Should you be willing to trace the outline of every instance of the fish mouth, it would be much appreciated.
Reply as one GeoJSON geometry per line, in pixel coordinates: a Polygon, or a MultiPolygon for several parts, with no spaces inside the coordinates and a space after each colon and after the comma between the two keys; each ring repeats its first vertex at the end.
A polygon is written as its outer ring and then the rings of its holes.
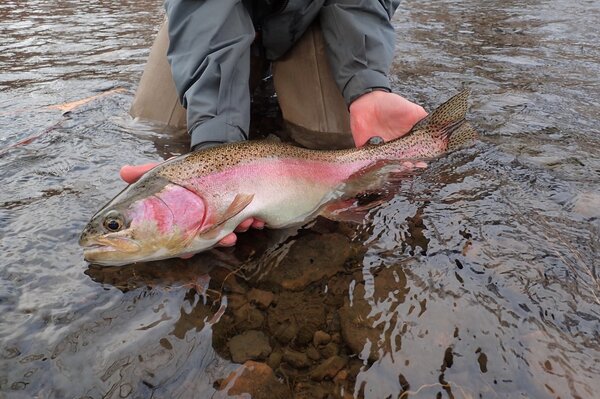
{"type": "Polygon", "coordinates": [[[129,238],[123,237],[98,237],[91,240],[85,240],[82,242],[84,258],[87,261],[96,261],[112,255],[130,255],[139,252],[141,248],[137,242],[129,238]]]}
{"type": "Polygon", "coordinates": [[[115,252],[118,250],[114,247],[109,245],[106,245],[94,243],[95,244],[90,244],[83,248],[84,253],[84,257],[87,254],[93,254],[107,252],[115,252]]]}

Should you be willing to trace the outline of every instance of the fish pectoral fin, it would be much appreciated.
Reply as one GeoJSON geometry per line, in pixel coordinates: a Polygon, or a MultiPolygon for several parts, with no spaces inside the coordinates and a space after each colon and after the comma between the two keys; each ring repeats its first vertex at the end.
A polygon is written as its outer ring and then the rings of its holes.
{"type": "Polygon", "coordinates": [[[252,201],[254,197],[254,194],[237,194],[233,201],[222,216],[220,220],[216,223],[217,225],[221,224],[237,215],[247,207],[252,201]]]}
{"type": "Polygon", "coordinates": [[[203,235],[206,233],[214,230],[218,227],[237,215],[247,207],[252,201],[254,197],[254,194],[242,194],[237,194],[232,202],[223,214],[216,220],[214,224],[210,225],[207,229],[200,231],[203,235]]]}

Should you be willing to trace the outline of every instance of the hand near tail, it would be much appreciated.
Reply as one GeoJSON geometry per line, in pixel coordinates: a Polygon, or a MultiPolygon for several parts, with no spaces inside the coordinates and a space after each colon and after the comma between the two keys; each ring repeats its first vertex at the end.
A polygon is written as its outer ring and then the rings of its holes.
{"type": "Polygon", "coordinates": [[[378,136],[388,141],[398,138],[408,133],[413,126],[422,119],[427,116],[427,112],[420,106],[407,100],[399,95],[383,91],[374,91],[363,95],[352,102],[349,109],[350,113],[350,121],[351,129],[356,147],[362,147],[372,136],[378,136]]]}
{"type": "MultiPolygon", "coordinates": [[[[130,184],[136,181],[145,173],[160,163],[149,163],[147,164],[131,166],[133,165],[126,165],[121,168],[120,173],[120,177],[126,182],[130,184]]],[[[264,228],[264,222],[254,218],[249,218],[244,221],[236,228],[235,232],[244,232],[251,228],[255,228],[260,229],[264,228]]],[[[236,233],[231,233],[218,242],[218,246],[228,247],[235,245],[237,238],[236,233]]]]}

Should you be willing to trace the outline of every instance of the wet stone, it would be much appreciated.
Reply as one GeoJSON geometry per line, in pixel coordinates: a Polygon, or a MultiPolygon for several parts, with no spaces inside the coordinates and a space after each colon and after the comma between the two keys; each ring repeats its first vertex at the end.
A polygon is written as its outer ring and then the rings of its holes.
{"type": "Polygon", "coordinates": [[[331,394],[328,389],[320,384],[300,382],[294,388],[294,399],[327,399],[331,398],[331,394]]]}
{"type": "Polygon", "coordinates": [[[364,298],[365,292],[363,284],[358,284],[354,291],[354,300],[351,307],[347,297],[343,307],[339,309],[343,340],[354,354],[360,354],[367,344],[367,341],[371,343],[370,351],[368,357],[372,361],[376,360],[378,355],[377,344],[380,338],[381,329],[372,327],[373,321],[369,316],[372,308],[364,298]]]}
{"type": "Polygon", "coordinates": [[[311,341],[315,331],[322,329],[325,322],[325,312],[322,301],[322,297],[317,294],[309,292],[283,292],[278,295],[276,308],[272,306],[268,310],[267,323],[270,333],[277,338],[277,340],[283,344],[287,344],[293,340],[297,340],[301,329],[302,329],[302,335],[299,340],[307,343],[311,341]]]}
{"type": "Polygon", "coordinates": [[[228,296],[228,307],[232,309],[237,309],[247,303],[247,300],[244,295],[238,294],[232,294],[228,296]]]}
{"type": "Polygon", "coordinates": [[[289,349],[285,349],[283,353],[283,361],[296,369],[300,369],[309,367],[311,363],[306,354],[301,352],[295,351],[289,349]]]}
{"type": "Polygon", "coordinates": [[[299,329],[296,339],[296,343],[303,346],[308,344],[312,341],[313,337],[314,331],[311,327],[312,326],[301,326],[299,329]]]}
{"type": "Polygon", "coordinates": [[[249,329],[258,329],[263,325],[264,321],[264,316],[261,311],[255,308],[249,304],[244,304],[233,312],[235,320],[235,324],[242,330],[249,329]]]}
{"type": "Polygon", "coordinates": [[[257,289],[253,288],[248,292],[247,297],[250,302],[256,304],[260,309],[264,309],[268,308],[274,299],[274,294],[271,292],[257,289]]]}
{"type": "Polygon", "coordinates": [[[330,343],[320,348],[319,351],[323,358],[329,358],[331,357],[339,354],[339,347],[336,343],[332,342],[330,342],[330,343]]]}
{"type": "Polygon", "coordinates": [[[334,381],[345,381],[348,377],[348,371],[344,369],[343,369],[339,371],[334,378],[334,381]]]}
{"type": "MultiPolygon", "coordinates": [[[[344,300],[344,305],[340,308],[339,312],[342,336],[344,341],[354,354],[361,354],[364,350],[370,361],[376,361],[382,348],[386,353],[390,351],[391,342],[387,339],[384,343],[380,342],[383,326],[373,327],[374,322],[371,305],[365,297],[365,291],[364,284],[357,284],[352,295],[353,299],[352,307],[348,296],[344,300]],[[380,347],[382,343],[384,347],[380,347]]],[[[374,287],[373,300],[378,301],[390,298],[399,303],[404,302],[408,291],[406,284],[406,277],[401,267],[389,267],[378,271],[374,277],[374,287]]]]}
{"type": "Polygon", "coordinates": [[[322,345],[328,344],[331,340],[331,336],[327,333],[323,331],[319,330],[314,333],[313,339],[313,343],[315,347],[322,345]]]}
{"type": "Polygon", "coordinates": [[[321,356],[318,350],[315,348],[311,346],[309,346],[306,351],[306,353],[309,359],[314,360],[318,360],[322,357],[321,356]]]}
{"type": "Polygon", "coordinates": [[[273,336],[280,342],[284,344],[288,344],[295,339],[298,333],[298,326],[294,321],[289,324],[280,324],[277,328],[273,330],[273,336]]]}
{"type": "Polygon", "coordinates": [[[272,350],[267,336],[263,332],[255,330],[250,330],[233,337],[229,342],[229,348],[232,360],[237,363],[242,363],[248,360],[259,360],[266,359],[272,350]]]}
{"type": "Polygon", "coordinates": [[[339,356],[334,356],[327,359],[314,369],[312,371],[310,375],[311,379],[315,381],[321,381],[327,378],[331,379],[347,364],[347,359],[343,358],[339,356]]]}
{"type": "Polygon", "coordinates": [[[273,369],[277,369],[281,363],[282,359],[282,355],[283,356],[281,352],[277,351],[278,352],[272,352],[269,356],[267,360],[267,364],[273,369]]]}
{"type": "Polygon", "coordinates": [[[296,241],[286,256],[279,265],[270,275],[270,281],[277,283],[287,290],[298,291],[302,290],[312,283],[328,278],[343,270],[343,266],[352,253],[350,242],[348,238],[340,234],[329,234],[317,235],[313,234],[302,237],[296,241]]]}
{"type": "Polygon", "coordinates": [[[246,361],[243,366],[244,370],[241,373],[237,370],[233,372],[225,379],[221,382],[219,390],[224,391],[229,397],[234,396],[245,397],[245,394],[249,394],[253,399],[287,399],[293,396],[288,387],[277,380],[272,369],[267,364],[251,361],[246,361]]]}

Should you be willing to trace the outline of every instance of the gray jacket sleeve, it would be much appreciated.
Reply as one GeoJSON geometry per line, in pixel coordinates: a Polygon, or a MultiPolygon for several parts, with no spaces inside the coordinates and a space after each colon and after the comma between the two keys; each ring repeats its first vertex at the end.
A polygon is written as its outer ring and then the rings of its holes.
{"type": "Polygon", "coordinates": [[[191,146],[245,140],[247,136],[250,120],[250,97],[248,85],[250,69],[250,47],[255,35],[250,15],[240,0],[218,0],[208,1],[186,0],[166,0],[165,5],[168,17],[169,39],[168,59],[171,65],[174,81],[183,106],[187,109],[187,124],[191,137],[191,146]]]}
{"type": "Polygon", "coordinates": [[[388,74],[393,59],[395,39],[394,29],[391,23],[392,16],[399,4],[399,0],[327,0],[324,5],[320,15],[321,26],[328,51],[328,56],[335,79],[348,105],[359,96],[376,88],[383,89],[390,91],[390,85],[388,74]]]}

